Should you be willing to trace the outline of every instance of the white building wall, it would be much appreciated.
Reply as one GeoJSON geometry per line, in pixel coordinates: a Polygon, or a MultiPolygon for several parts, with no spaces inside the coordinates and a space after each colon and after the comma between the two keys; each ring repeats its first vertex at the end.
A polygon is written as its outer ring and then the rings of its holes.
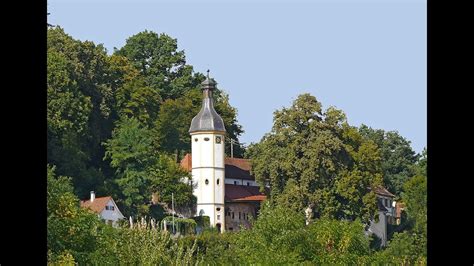
{"type": "Polygon", "coordinates": [[[100,217],[106,221],[107,223],[107,220],[111,220],[113,221],[112,225],[114,226],[118,226],[117,225],[118,220],[123,219],[124,219],[124,217],[116,205],[113,201],[114,200],[109,200],[106,205],[107,206],[113,206],[114,208],[114,210],[107,210],[105,207],[100,214],[100,217]]]}
{"type": "Polygon", "coordinates": [[[194,194],[197,198],[197,208],[196,212],[198,216],[203,211],[205,215],[210,217],[210,222],[211,226],[216,226],[217,222],[221,224],[221,229],[224,230],[225,224],[224,207],[225,185],[224,174],[225,170],[224,165],[224,138],[223,134],[215,132],[196,132],[191,135],[192,149],[192,168],[193,184],[196,184],[194,194]],[[216,137],[220,137],[220,143],[216,143],[216,137]],[[216,183],[219,179],[219,184],[216,183]]]}

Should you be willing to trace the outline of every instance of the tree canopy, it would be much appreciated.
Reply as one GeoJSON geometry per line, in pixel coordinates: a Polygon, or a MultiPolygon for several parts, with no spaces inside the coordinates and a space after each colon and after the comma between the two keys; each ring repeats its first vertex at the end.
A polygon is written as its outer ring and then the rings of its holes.
{"type": "Polygon", "coordinates": [[[271,196],[275,201],[286,204],[300,210],[309,205],[313,205],[316,211],[316,216],[352,219],[363,217],[367,220],[373,216],[376,210],[375,194],[371,189],[382,184],[381,159],[378,147],[375,143],[359,134],[358,130],[347,123],[345,115],[341,110],[331,107],[323,111],[322,105],[315,97],[308,94],[301,94],[293,103],[291,107],[275,111],[274,116],[274,124],[270,133],[266,134],[260,142],[250,146],[248,152],[252,162],[252,172],[262,187],[268,185],[271,190],[271,196]]]}
{"type": "MultiPolygon", "coordinates": [[[[200,85],[205,75],[193,71],[193,67],[186,63],[184,51],[177,50],[177,40],[165,34],[159,34],[149,31],[140,32],[128,38],[125,45],[110,56],[102,45],[74,39],[59,27],[48,27],[48,80],[47,116],[48,124],[48,163],[55,166],[58,174],[71,177],[75,194],[80,198],[86,198],[92,189],[99,195],[113,195],[119,207],[124,209],[125,215],[147,213],[147,204],[150,195],[158,189],[165,191],[160,199],[168,200],[172,189],[176,190],[176,199],[192,200],[191,190],[182,187],[176,181],[188,175],[180,171],[176,163],[190,150],[190,137],[188,131],[191,120],[198,113],[202,100],[200,85]]],[[[223,91],[218,89],[215,94],[216,108],[224,120],[228,135],[237,141],[243,131],[236,118],[238,110],[229,104],[229,96],[223,91]]],[[[235,156],[243,156],[243,149],[236,149],[235,156]]],[[[229,155],[230,146],[226,144],[226,150],[229,155]]]]}

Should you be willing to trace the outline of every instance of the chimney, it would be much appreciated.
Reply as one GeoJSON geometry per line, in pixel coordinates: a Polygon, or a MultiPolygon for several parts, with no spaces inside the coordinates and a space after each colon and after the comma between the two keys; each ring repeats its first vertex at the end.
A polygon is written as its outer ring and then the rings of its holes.
{"type": "Polygon", "coordinates": [[[90,200],[92,203],[95,199],[95,193],[96,192],[92,191],[90,193],[90,200]]]}

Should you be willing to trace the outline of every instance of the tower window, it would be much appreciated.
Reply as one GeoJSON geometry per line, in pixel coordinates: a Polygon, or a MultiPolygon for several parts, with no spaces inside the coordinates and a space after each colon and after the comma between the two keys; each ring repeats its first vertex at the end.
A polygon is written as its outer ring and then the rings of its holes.
{"type": "Polygon", "coordinates": [[[207,136],[206,138],[205,136],[204,141],[209,141],[210,140],[207,136]]]}
{"type": "Polygon", "coordinates": [[[247,182],[247,186],[250,186],[250,182],[247,182]]]}
{"type": "Polygon", "coordinates": [[[234,212],[232,212],[232,219],[234,219],[234,212]]]}
{"type": "Polygon", "coordinates": [[[219,144],[221,143],[221,136],[216,136],[216,143],[219,144]]]}
{"type": "Polygon", "coordinates": [[[239,212],[239,221],[241,218],[241,212],[239,212]]]}
{"type": "Polygon", "coordinates": [[[194,141],[197,142],[198,140],[198,138],[195,138],[194,141]]]}
{"type": "Polygon", "coordinates": [[[220,220],[220,215],[217,215],[217,220],[220,220]]]}
{"type": "Polygon", "coordinates": [[[237,185],[237,181],[234,181],[234,185],[237,185]]]}
{"type": "Polygon", "coordinates": [[[205,181],[206,186],[207,185],[209,184],[209,180],[207,178],[205,181]]]}
{"type": "Polygon", "coordinates": [[[220,211],[221,210],[219,206],[217,209],[216,207],[216,211],[220,211]]]}
{"type": "Polygon", "coordinates": [[[217,185],[219,185],[219,179],[217,179],[217,185]]]}

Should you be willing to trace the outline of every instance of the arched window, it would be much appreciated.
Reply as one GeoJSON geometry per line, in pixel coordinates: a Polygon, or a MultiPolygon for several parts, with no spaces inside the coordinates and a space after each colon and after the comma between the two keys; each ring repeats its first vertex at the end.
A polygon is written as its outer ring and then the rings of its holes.
{"type": "Polygon", "coordinates": [[[209,180],[207,178],[205,181],[206,186],[207,185],[209,184],[209,180]]]}
{"type": "Polygon", "coordinates": [[[219,185],[219,179],[217,179],[217,185],[219,185]]]}
{"type": "Polygon", "coordinates": [[[203,216],[204,215],[204,211],[202,208],[199,212],[199,216],[203,216]]]}

